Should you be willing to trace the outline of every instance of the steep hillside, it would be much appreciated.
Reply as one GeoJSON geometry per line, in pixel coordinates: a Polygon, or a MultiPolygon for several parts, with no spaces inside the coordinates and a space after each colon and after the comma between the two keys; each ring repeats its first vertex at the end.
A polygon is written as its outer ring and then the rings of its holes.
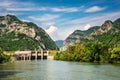
{"type": "Polygon", "coordinates": [[[7,15],[5,16],[0,16],[0,47],[4,50],[27,50],[42,49],[40,48],[45,49],[57,49],[57,47],[53,40],[49,37],[49,36],[43,29],[39,27],[35,24],[31,22],[24,22],[18,19],[16,16],[12,15],[7,15]]]}
{"type": "Polygon", "coordinates": [[[75,31],[69,36],[68,37],[64,42],[64,44],[62,48],[63,48],[64,51],[69,45],[73,45],[75,42],[79,42],[83,44],[84,43],[91,42],[95,41],[93,42],[99,41],[105,44],[107,44],[112,47],[115,46],[119,45],[120,43],[120,18],[118,19],[113,22],[109,20],[105,21],[100,27],[93,27],[91,28],[86,31],[77,30],[75,31]]]}
{"type": "Polygon", "coordinates": [[[56,54],[55,57],[56,60],[73,61],[76,61],[81,62],[79,61],[87,62],[108,63],[116,63],[120,64],[120,19],[118,19],[113,22],[109,20],[105,21],[99,28],[95,30],[87,36],[82,36],[82,37],[77,39],[76,41],[77,42],[72,45],[70,45],[70,42],[66,47],[66,45],[62,47],[65,48],[60,50],[65,50],[66,51],[62,51],[56,54]]]}
{"type": "Polygon", "coordinates": [[[113,26],[113,25],[112,21],[108,20],[106,21],[105,22],[99,29],[98,29],[93,32],[92,31],[92,35],[100,35],[104,33],[107,33],[113,26]]]}
{"type": "Polygon", "coordinates": [[[105,22],[100,28],[100,29],[99,29],[92,33],[92,35],[94,39],[92,40],[97,41],[98,41],[103,43],[109,45],[109,47],[116,47],[120,45],[120,19],[115,20],[114,22],[108,21],[110,22],[106,21],[105,22]],[[104,28],[106,29],[103,29],[104,28]],[[101,33],[100,31],[101,30],[101,33]]]}
{"type": "Polygon", "coordinates": [[[95,26],[93,27],[92,27],[89,29],[85,31],[77,30],[76,30],[65,39],[62,47],[60,48],[63,49],[63,50],[67,48],[68,45],[72,45],[76,42],[77,42],[81,41],[79,40],[90,35],[91,33],[99,28],[99,26],[95,26]]]}

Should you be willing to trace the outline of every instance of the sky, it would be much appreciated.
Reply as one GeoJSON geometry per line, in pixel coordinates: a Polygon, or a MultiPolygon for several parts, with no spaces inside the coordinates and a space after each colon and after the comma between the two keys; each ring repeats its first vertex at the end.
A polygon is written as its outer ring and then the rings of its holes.
{"type": "Polygon", "coordinates": [[[54,41],[57,40],[65,40],[73,31],[78,30],[86,30],[94,26],[99,26],[103,24],[105,20],[111,20],[113,21],[120,17],[120,0],[0,0],[0,16],[4,16],[8,14],[14,15],[18,17],[19,19],[23,21],[32,22],[36,24],[40,27],[44,29],[50,36],[54,41]]]}

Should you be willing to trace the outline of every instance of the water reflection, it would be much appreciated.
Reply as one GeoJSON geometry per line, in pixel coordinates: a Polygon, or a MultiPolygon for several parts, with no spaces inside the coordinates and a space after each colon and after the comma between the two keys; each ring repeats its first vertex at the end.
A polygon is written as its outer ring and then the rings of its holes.
{"type": "Polygon", "coordinates": [[[120,78],[119,73],[120,75],[120,66],[118,65],[104,64],[96,64],[88,63],[72,62],[59,61],[49,60],[44,60],[42,61],[35,61],[27,62],[25,61],[21,62],[9,63],[5,65],[0,65],[0,78],[3,80],[10,80],[8,79],[15,80],[119,80],[120,78]],[[1,73],[5,73],[5,75],[3,74],[1,73]]]}
{"type": "Polygon", "coordinates": [[[22,73],[20,71],[10,70],[0,70],[0,78],[4,78],[8,76],[13,75],[18,73],[22,73]]]}

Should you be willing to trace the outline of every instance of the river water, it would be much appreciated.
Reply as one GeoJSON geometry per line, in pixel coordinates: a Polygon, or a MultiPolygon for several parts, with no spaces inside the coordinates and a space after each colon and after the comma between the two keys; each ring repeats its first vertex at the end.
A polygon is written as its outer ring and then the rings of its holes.
{"type": "Polygon", "coordinates": [[[120,65],[104,64],[97,64],[89,63],[73,62],[60,61],[50,60],[45,60],[41,61],[23,61],[11,63],[4,64],[0,65],[0,80],[120,80],[120,65]]]}

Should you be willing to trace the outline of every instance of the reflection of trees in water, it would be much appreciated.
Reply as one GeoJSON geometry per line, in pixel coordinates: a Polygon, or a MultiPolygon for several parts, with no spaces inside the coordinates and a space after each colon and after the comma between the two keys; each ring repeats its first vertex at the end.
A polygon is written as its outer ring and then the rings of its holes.
{"type": "Polygon", "coordinates": [[[4,78],[10,75],[13,75],[17,73],[22,73],[20,71],[10,70],[0,70],[0,78],[4,78]]]}

